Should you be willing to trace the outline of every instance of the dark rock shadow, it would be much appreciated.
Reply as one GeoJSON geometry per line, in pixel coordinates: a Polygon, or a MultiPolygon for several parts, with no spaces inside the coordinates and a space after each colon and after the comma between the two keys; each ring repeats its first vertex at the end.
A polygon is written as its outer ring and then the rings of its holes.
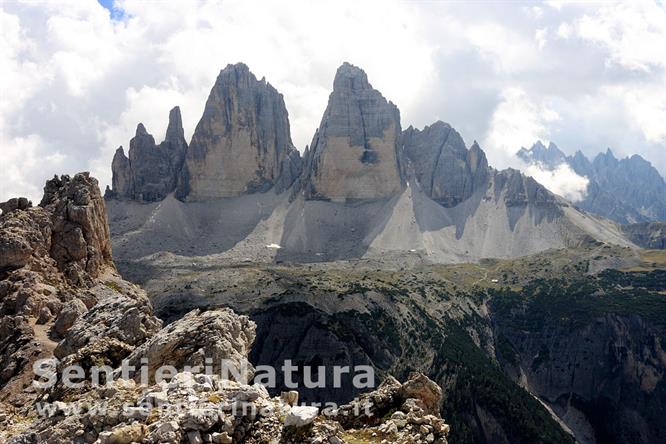
{"type": "MultiPolygon", "coordinates": [[[[300,369],[294,373],[293,381],[297,383],[301,402],[311,402],[325,400],[338,403],[348,402],[360,393],[368,389],[356,389],[353,383],[354,367],[371,365],[382,370],[388,369],[396,358],[387,351],[388,347],[359,317],[358,312],[344,312],[330,315],[304,302],[291,302],[260,309],[249,316],[257,323],[257,337],[250,355],[250,360],[255,366],[266,365],[274,367],[277,372],[277,386],[270,391],[275,395],[287,389],[282,367],[287,360],[300,369]],[[304,366],[312,367],[312,379],[317,380],[317,367],[321,366],[325,368],[325,387],[308,388],[305,384],[304,366]],[[340,387],[334,387],[334,368],[349,366],[351,372],[340,376],[340,387]]],[[[379,382],[380,376],[375,375],[375,384],[379,382]]]]}
{"type": "Polygon", "coordinates": [[[453,207],[444,207],[424,194],[419,191],[415,192],[415,197],[413,200],[414,212],[418,226],[421,232],[427,232],[438,231],[447,227],[452,226],[456,226],[456,239],[460,239],[463,235],[467,220],[473,217],[476,213],[485,195],[485,189],[476,191],[471,197],[453,207]]]}
{"type": "Polygon", "coordinates": [[[125,201],[116,201],[106,206],[111,229],[114,255],[123,260],[138,258],[162,251],[166,251],[185,256],[201,256],[227,251],[250,234],[260,222],[269,218],[277,206],[286,198],[286,194],[277,195],[272,192],[266,192],[231,198],[220,199],[203,202],[182,202],[170,196],[158,203],[147,204],[125,201]]]}
{"type": "Polygon", "coordinates": [[[349,201],[342,203],[319,200],[306,200],[302,198],[293,201],[287,213],[280,245],[282,246],[276,257],[277,261],[289,261],[305,263],[351,259],[363,257],[374,239],[382,230],[389,220],[400,195],[388,199],[356,201],[349,201]]]}

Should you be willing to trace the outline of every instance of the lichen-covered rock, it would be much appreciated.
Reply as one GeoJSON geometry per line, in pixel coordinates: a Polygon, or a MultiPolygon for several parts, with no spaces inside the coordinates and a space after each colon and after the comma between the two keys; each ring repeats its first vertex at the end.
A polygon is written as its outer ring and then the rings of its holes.
{"type": "Polygon", "coordinates": [[[351,430],[351,436],[358,434],[362,436],[380,436],[388,442],[405,444],[430,443],[445,444],[450,428],[440,416],[439,410],[442,399],[442,391],[439,386],[422,373],[415,372],[402,384],[392,377],[387,377],[377,390],[362,395],[350,403],[342,406],[332,412],[329,418],[340,423],[346,429],[351,430]]]}
{"type": "MultiPolygon", "coordinates": [[[[91,307],[103,298],[99,286],[110,291],[99,279],[116,282],[117,292],[123,292],[129,284],[119,278],[111,260],[111,248],[104,201],[101,197],[97,182],[85,172],[74,176],[56,177],[46,183],[44,196],[39,207],[32,207],[21,199],[10,201],[0,218],[0,355],[0,399],[18,405],[29,404],[37,395],[29,384],[33,377],[32,364],[38,359],[51,358],[58,345],[56,341],[65,337],[63,348],[70,347],[79,353],[89,342],[67,339],[95,335],[98,340],[103,336],[113,337],[113,324],[128,332],[147,328],[146,320],[132,316],[131,307],[125,307],[104,320],[108,325],[102,330],[99,325],[89,324],[81,328],[77,326],[91,307]]],[[[144,295],[138,310],[153,312],[144,295]]],[[[98,355],[108,354],[109,348],[96,347],[98,355]]]]}
{"type": "Polygon", "coordinates": [[[411,127],[403,132],[403,146],[407,171],[417,179],[421,187],[429,197],[446,207],[454,206],[470,197],[477,190],[486,188],[489,175],[488,163],[484,153],[475,141],[468,151],[460,134],[448,124],[439,121],[420,130],[411,127]]]}
{"type": "Polygon", "coordinates": [[[237,315],[231,310],[227,308],[207,311],[194,310],[175,322],[167,326],[135,350],[128,358],[128,364],[140,367],[142,358],[147,359],[147,367],[151,378],[159,366],[170,365],[182,370],[185,366],[199,366],[203,370],[206,365],[210,366],[215,373],[220,373],[224,359],[238,372],[247,369],[247,376],[250,380],[254,374],[254,369],[247,359],[252,344],[255,338],[255,324],[246,316],[237,315]]]}
{"type": "Polygon", "coordinates": [[[81,300],[77,299],[73,299],[64,305],[62,309],[58,315],[52,328],[52,331],[55,337],[63,337],[68,330],[73,326],[77,319],[87,311],[87,308],[81,300]]]}
{"type": "Polygon", "coordinates": [[[111,244],[106,216],[106,208],[98,186],[98,182],[87,173],[80,173],[71,178],[67,176],[55,177],[46,184],[45,193],[40,205],[50,213],[52,222],[50,245],[50,255],[57,263],[59,268],[71,281],[80,281],[88,276],[97,277],[104,268],[112,265],[111,244]]]}
{"type": "Polygon", "coordinates": [[[333,90],[319,128],[314,137],[307,155],[304,187],[306,198],[339,201],[350,199],[374,199],[390,197],[400,192],[403,185],[398,150],[401,131],[399,111],[395,105],[384,98],[379,91],[372,88],[365,73],[358,67],[345,63],[336,72],[333,90]]]}
{"type": "Polygon", "coordinates": [[[85,314],[77,318],[77,322],[72,325],[54,351],[56,357],[61,358],[74,353],[86,346],[102,338],[107,339],[111,338],[116,339],[132,347],[139,345],[159,331],[162,325],[161,321],[153,315],[151,304],[143,291],[128,283],[118,279],[101,283],[89,290],[97,302],[90,310],[86,310],[85,314]]]}
{"type": "Polygon", "coordinates": [[[289,187],[300,173],[300,156],[292,144],[287,111],[281,94],[263,79],[258,81],[246,65],[240,63],[235,65],[229,65],[220,72],[207,100],[203,115],[194,132],[179,183],[178,196],[191,201],[237,196],[248,193],[265,191],[273,187],[278,193],[289,187]]]}

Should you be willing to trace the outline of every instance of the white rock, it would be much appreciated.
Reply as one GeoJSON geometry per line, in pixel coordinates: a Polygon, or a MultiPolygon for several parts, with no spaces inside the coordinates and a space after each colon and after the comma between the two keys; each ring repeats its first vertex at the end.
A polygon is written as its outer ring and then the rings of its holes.
{"type": "Polygon", "coordinates": [[[318,408],[310,406],[294,406],[291,410],[285,419],[285,426],[302,427],[311,424],[314,420],[318,414],[318,408]]]}

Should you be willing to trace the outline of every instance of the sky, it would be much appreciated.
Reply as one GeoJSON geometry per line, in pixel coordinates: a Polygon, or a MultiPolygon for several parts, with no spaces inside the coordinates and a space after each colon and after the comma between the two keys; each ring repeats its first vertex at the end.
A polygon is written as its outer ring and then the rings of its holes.
{"type": "Polygon", "coordinates": [[[0,0],[0,202],[19,194],[39,201],[45,180],[57,174],[91,171],[103,188],[111,182],[111,159],[117,146],[127,147],[139,121],[160,141],[164,138],[169,108],[180,105],[188,141],[218,72],[228,64],[244,61],[258,78],[264,77],[283,94],[290,117],[293,142],[301,151],[309,144],[324,112],[336,69],[344,60],[364,68],[373,86],[400,108],[402,127],[422,127],[442,119],[460,132],[468,146],[477,140],[495,168],[520,167],[566,197],[579,198],[586,182],[569,170],[531,171],[514,156],[519,147],[532,145],[537,139],[554,142],[568,155],[580,149],[590,157],[610,147],[618,157],[640,154],[666,175],[666,6],[663,1],[592,2],[536,2],[353,1],[317,2],[302,0],[256,2],[245,0],[169,1],[91,0],[0,0]]]}

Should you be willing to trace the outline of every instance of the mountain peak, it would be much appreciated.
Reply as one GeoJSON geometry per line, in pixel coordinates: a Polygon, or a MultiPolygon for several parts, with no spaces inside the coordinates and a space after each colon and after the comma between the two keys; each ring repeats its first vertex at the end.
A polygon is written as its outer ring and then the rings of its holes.
{"type": "Polygon", "coordinates": [[[555,167],[561,163],[566,161],[566,156],[553,142],[549,142],[548,147],[545,146],[542,141],[538,140],[528,149],[524,147],[518,151],[517,156],[527,163],[537,162],[545,165],[551,168],[555,167]]]}
{"type": "Polygon", "coordinates": [[[169,118],[168,125],[165,137],[165,140],[178,140],[182,138],[184,139],[184,132],[182,123],[182,119],[180,109],[178,106],[176,106],[170,110],[169,114],[169,118]]]}
{"type": "Polygon", "coordinates": [[[283,97],[278,91],[264,80],[259,81],[244,63],[225,66],[218,76],[207,99],[203,114],[194,132],[180,176],[177,197],[196,201],[227,197],[235,197],[245,194],[267,191],[273,187],[279,192],[289,187],[300,173],[300,158],[292,143],[288,116],[283,97]]]}
{"type": "Polygon", "coordinates": [[[351,90],[351,91],[372,89],[372,87],[368,81],[367,74],[360,68],[345,61],[338,69],[335,76],[333,87],[334,91],[341,90],[351,90]]]}
{"type": "Polygon", "coordinates": [[[373,199],[389,197],[399,193],[403,186],[399,160],[398,145],[401,132],[399,111],[395,105],[385,99],[380,92],[372,88],[364,71],[346,62],[337,70],[332,91],[319,128],[312,141],[308,157],[308,175],[304,183],[306,198],[342,201],[349,199],[373,199]]]}
{"type": "Polygon", "coordinates": [[[137,126],[135,133],[135,137],[149,135],[143,123],[139,123],[137,126]]]}

